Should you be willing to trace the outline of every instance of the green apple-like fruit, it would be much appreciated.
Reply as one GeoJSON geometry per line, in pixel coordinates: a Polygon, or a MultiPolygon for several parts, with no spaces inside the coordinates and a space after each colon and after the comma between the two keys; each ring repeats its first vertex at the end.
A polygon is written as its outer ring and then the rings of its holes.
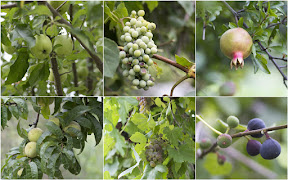
{"type": "Polygon", "coordinates": [[[29,141],[33,142],[37,142],[37,141],[42,134],[44,132],[39,128],[34,128],[30,130],[28,134],[28,137],[29,141]]]}
{"type": "Polygon", "coordinates": [[[3,44],[2,43],[2,47],[5,52],[9,54],[13,54],[16,50],[16,48],[12,46],[6,46],[3,44]]]}
{"type": "Polygon", "coordinates": [[[53,103],[54,102],[54,98],[48,97],[43,98],[45,97],[37,97],[37,103],[42,106],[49,105],[53,103]]]}
{"type": "Polygon", "coordinates": [[[22,167],[19,171],[18,169],[17,175],[20,177],[21,176],[24,169],[22,167]]]}
{"type": "Polygon", "coordinates": [[[55,124],[60,127],[60,122],[58,118],[54,117],[49,120],[49,121],[53,122],[55,124]]]}
{"type": "Polygon", "coordinates": [[[74,128],[80,131],[81,131],[81,127],[77,122],[73,121],[71,121],[71,122],[68,126],[63,129],[64,131],[65,132],[69,134],[70,136],[75,137],[78,135],[73,132],[71,131],[70,130],[69,128],[74,128]]]}
{"type": "Polygon", "coordinates": [[[44,59],[48,57],[52,51],[52,45],[51,41],[48,36],[44,35],[45,34],[41,34],[39,35],[35,35],[36,40],[35,45],[35,46],[31,48],[31,52],[36,58],[40,59],[44,59]]]}
{"type": "Polygon", "coordinates": [[[67,35],[58,35],[60,36],[56,36],[54,42],[54,48],[57,44],[62,45],[57,47],[56,47],[54,51],[55,51],[55,53],[59,56],[66,56],[72,54],[73,47],[73,43],[71,38],[67,35]]]}
{"type": "Polygon", "coordinates": [[[36,147],[36,142],[30,142],[26,144],[25,149],[25,153],[27,156],[28,157],[33,158],[37,156],[36,147]]]}
{"type": "MultiPolygon", "coordinates": [[[[55,9],[56,9],[63,3],[65,2],[63,1],[48,1],[49,4],[55,9]]],[[[69,7],[69,4],[71,3],[67,2],[58,10],[60,14],[64,14],[68,9],[69,7]]]]}
{"type": "MultiPolygon", "coordinates": [[[[68,72],[68,70],[64,68],[62,68],[58,70],[60,77],[60,81],[62,82],[66,81],[67,77],[67,73],[64,72],[68,72]],[[63,74],[64,73],[66,74],[63,74]]],[[[51,83],[52,82],[54,81],[54,75],[52,69],[50,69],[50,73],[48,79],[51,83]]]]}

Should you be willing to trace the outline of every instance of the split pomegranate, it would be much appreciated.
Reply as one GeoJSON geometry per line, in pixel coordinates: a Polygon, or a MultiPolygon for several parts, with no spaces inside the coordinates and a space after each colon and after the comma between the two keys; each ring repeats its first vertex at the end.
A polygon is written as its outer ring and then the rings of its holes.
{"type": "Polygon", "coordinates": [[[242,28],[234,28],[228,30],[224,33],[223,34],[220,39],[220,46],[221,50],[224,54],[226,56],[231,59],[232,59],[230,64],[231,68],[231,70],[234,65],[236,69],[236,71],[239,67],[243,68],[244,64],[244,59],[248,57],[251,53],[251,51],[253,43],[252,39],[248,32],[242,28]]]}

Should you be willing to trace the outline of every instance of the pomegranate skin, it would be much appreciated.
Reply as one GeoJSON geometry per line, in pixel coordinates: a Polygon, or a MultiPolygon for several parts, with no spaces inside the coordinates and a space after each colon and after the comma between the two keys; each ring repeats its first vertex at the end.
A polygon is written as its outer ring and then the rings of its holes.
{"type": "Polygon", "coordinates": [[[253,42],[251,37],[247,31],[242,28],[235,28],[227,30],[225,33],[224,32],[220,39],[220,48],[223,54],[229,58],[232,59],[230,65],[231,69],[232,69],[234,65],[237,71],[238,66],[239,67],[243,68],[244,64],[244,59],[248,57],[251,53],[253,42]]]}

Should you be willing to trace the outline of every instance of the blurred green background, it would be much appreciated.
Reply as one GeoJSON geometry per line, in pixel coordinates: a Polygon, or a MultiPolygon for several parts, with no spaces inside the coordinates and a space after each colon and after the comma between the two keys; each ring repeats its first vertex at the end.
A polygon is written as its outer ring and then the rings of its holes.
{"type": "MultiPolygon", "coordinates": [[[[61,171],[63,175],[64,179],[103,179],[103,137],[101,142],[95,147],[95,142],[94,135],[89,135],[91,136],[87,136],[87,142],[85,143],[85,147],[82,153],[78,155],[79,150],[75,150],[75,155],[78,159],[80,163],[81,167],[81,172],[76,176],[72,174],[67,170],[62,167],[61,171]]],[[[1,164],[3,165],[5,161],[5,154],[13,147],[19,146],[23,139],[18,135],[17,130],[17,125],[18,121],[14,117],[7,123],[8,127],[1,131],[1,164]]],[[[33,109],[30,103],[28,103],[29,110],[28,117],[28,121],[21,119],[21,126],[25,129],[30,127],[28,125],[33,123],[37,117],[37,113],[33,109]]],[[[40,114],[39,122],[37,127],[41,128],[44,132],[46,129],[45,125],[48,120],[43,118],[40,114]]],[[[50,110],[54,109],[54,103],[50,106],[50,110]]],[[[48,179],[48,176],[44,175],[42,179],[48,179]]]]}
{"type": "MultiPolygon", "coordinates": [[[[220,37],[227,30],[223,26],[229,27],[228,26],[230,22],[235,23],[235,19],[233,15],[225,5],[223,2],[215,1],[196,2],[196,12],[198,15],[196,19],[196,54],[197,74],[196,83],[198,96],[218,96],[220,93],[220,87],[227,82],[233,82],[236,89],[234,95],[237,96],[255,96],[259,97],[264,96],[287,96],[287,90],[283,83],[283,79],[279,72],[266,55],[264,56],[268,62],[267,66],[272,74],[267,74],[260,70],[254,75],[254,67],[251,58],[252,54],[244,60],[244,68],[236,71],[235,68],[230,69],[230,59],[224,56],[220,49],[220,37]],[[199,7],[202,6],[207,7],[209,12],[207,16],[212,23],[206,26],[205,40],[202,40],[203,30],[203,21],[199,16],[199,12],[203,9],[199,7]]],[[[281,24],[279,27],[279,33],[273,40],[271,46],[279,46],[287,55],[287,34],[286,25],[281,24]]],[[[243,9],[248,2],[242,1],[226,1],[236,11],[243,9]]],[[[277,8],[285,12],[287,18],[287,3],[283,1],[281,5],[278,1],[276,2],[271,2],[271,8],[277,8]]],[[[252,24],[257,28],[258,24],[252,20],[253,23],[249,22],[254,15],[249,13],[249,12],[241,12],[241,16],[244,18],[244,22],[252,24]]],[[[278,57],[282,57],[282,54],[278,52],[272,51],[272,55],[278,57]]],[[[276,61],[281,66],[288,63],[277,60],[276,61]]],[[[283,72],[287,75],[287,68],[282,68],[283,72]]],[[[266,30],[269,34],[274,28],[270,28],[271,29],[266,30]]]]}
{"type": "MultiPolygon", "coordinates": [[[[287,179],[287,129],[277,130],[278,131],[269,132],[269,135],[281,144],[281,154],[276,159],[270,160],[265,160],[260,155],[254,156],[247,155],[246,148],[247,140],[245,137],[233,138],[233,144],[225,149],[220,149],[218,152],[226,157],[226,161],[224,165],[219,165],[216,159],[216,153],[210,153],[202,159],[197,158],[196,165],[196,178],[205,179],[211,179],[209,178],[220,179],[224,178],[231,179],[263,179],[267,178],[274,179],[287,179]]],[[[244,97],[240,98],[232,97],[214,97],[216,98],[197,97],[197,114],[201,116],[205,121],[218,130],[226,132],[217,120],[222,120],[226,123],[227,116],[234,115],[239,118],[241,124],[246,128],[248,121],[254,118],[259,118],[263,120],[268,127],[287,124],[287,98],[273,97],[256,98],[244,97]]],[[[216,142],[217,135],[201,122],[197,120],[196,129],[196,142],[198,142],[204,138],[210,138],[212,142],[216,142]]],[[[265,140],[265,135],[261,138],[254,138],[263,143],[265,140]]],[[[230,130],[229,134],[235,134],[238,130],[230,130]]],[[[199,147],[197,150],[197,156],[201,153],[199,147]]]]}
{"type": "MultiPolygon", "coordinates": [[[[153,32],[153,39],[158,47],[158,54],[175,61],[175,54],[181,57],[184,57],[193,62],[195,62],[195,2],[189,1],[174,1],[169,2],[155,1],[155,9],[151,12],[144,1],[124,1],[126,7],[130,16],[131,10],[136,10],[145,9],[145,14],[144,19],[156,24],[156,28],[153,32]]],[[[113,78],[109,78],[105,77],[105,95],[128,95],[135,96],[139,95],[150,96],[162,96],[165,94],[170,94],[170,91],[173,86],[181,77],[185,76],[185,73],[178,69],[161,61],[153,59],[162,70],[163,72],[159,71],[160,76],[156,78],[155,86],[151,87],[148,91],[133,89],[130,81],[122,76],[122,68],[119,66],[113,78]]],[[[177,86],[173,94],[175,96],[195,95],[194,80],[189,79],[177,86]]],[[[123,32],[122,29],[109,29],[110,23],[105,21],[104,30],[105,37],[111,39],[121,46],[124,46],[120,41],[120,36],[123,32]]],[[[156,68],[152,67],[150,71],[153,77],[157,76],[156,68]]],[[[114,3],[114,9],[122,2],[120,1],[114,3]]]]}

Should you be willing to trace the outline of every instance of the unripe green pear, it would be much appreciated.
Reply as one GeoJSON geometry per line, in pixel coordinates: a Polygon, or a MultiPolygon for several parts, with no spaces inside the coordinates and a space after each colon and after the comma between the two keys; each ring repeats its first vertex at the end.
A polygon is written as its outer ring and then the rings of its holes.
{"type": "Polygon", "coordinates": [[[55,53],[59,56],[66,56],[72,54],[73,47],[73,43],[71,38],[67,35],[58,35],[60,36],[56,36],[54,42],[54,47],[58,44],[62,46],[60,46],[55,48],[55,53]]]}
{"type": "Polygon", "coordinates": [[[18,169],[17,175],[20,177],[21,176],[24,169],[22,167],[19,171],[18,169]]]}
{"type": "Polygon", "coordinates": [[[25,149],[25,153],[27,156],[28,157],[33,158],[37,156],[36,146],[36,142],[30,142],[26,144],[25,149]]]}
{"type": "Polygon", "coordinates": [[[31,48],[31,52],[36,58],[40,59],[44,59],[48,57],[52,51],[52,45],[51,41],[48,36],[44,35],[45,34],[41,34],[39,35],[35,35],[36,40],[35,45],[35,46],[31,48]]]}
{"type": "MultiPolygon", "coordinates": [[[[55,9],[56,9],[63,3],[65,2],[63,1],[46,1],[55,9]]],[[[69,8],[69,4],[70,4],[68,0],[62,7],[58,10],[60,14],[65,14],[63,13],[67,12],[68,8],[69,8]]]]}
{"type": "Polygon", "coordinates": [[[3,44],[2,43],[2,47],[5,52],[9,54],[13,54],[16,50],[16,48],[12,46],[6,46],[3,44]]]}
{"type": "Polygon", "coordinates": [[[49,121],[53,122],[55,124],[60,127],[60,122],[58,118],[54,117],[49,120],[49,121]]]}
{"type": "Polygon", "coordinates": [[[29,141],[33,142],[37,142],[37,141],[42,134],[44,132],[39,128],[34,128],[30,130],[28,134],[28,137],[29,141]]]}
{"type": "MultiPolygon", "coordinates": [[[[58,70],[60,76],[60,80],[61,82],[65,82],[67,78],[67,73],[64,72],[68,72],[68,70],[64,68],[62,68],[58,70]],[[66,74],[63,74],[64,73],[66,74]]],[[[50,73],[48,79],[51,83],[52,82],[54,81],[54,75],[52,69],[50,69],[50,73]]]]}
{"type": "Polygon", "coordinates": [[[65,132],[69,134],[70,136],[75,137],[78,135],[73,132],[68,129],[70,128],[74,128],[80,131],[81,131],[81,127],[77,122],[73,121],[71,121],[71,122],[68,126],[63,129],[64,131],[65,132]]]}

